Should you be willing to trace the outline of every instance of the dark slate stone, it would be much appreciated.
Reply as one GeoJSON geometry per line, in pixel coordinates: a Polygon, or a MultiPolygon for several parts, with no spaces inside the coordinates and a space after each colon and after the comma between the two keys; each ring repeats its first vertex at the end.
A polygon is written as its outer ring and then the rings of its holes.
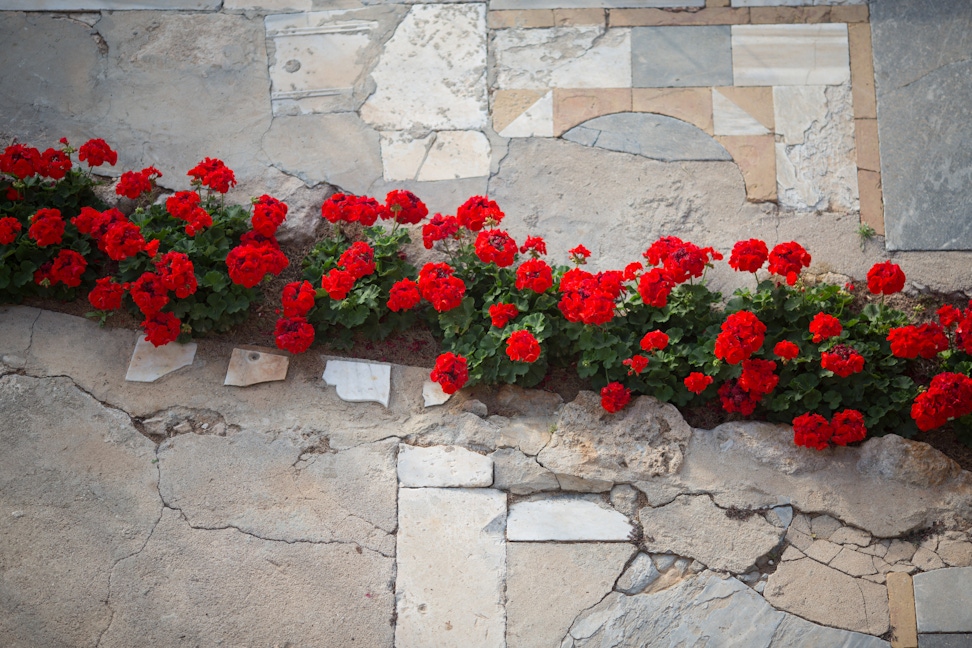
{"type": "Polygon", "coordinates": [[[716,161],[731,160],[729,153],[713,138],[693,125],[670,117],[647,113],[617,113],[588,120],[565,133],[562,137],[570,141],[614,151],[629,153],[661,161],[716,161]]]}
{"type": "Polygon", "coordinates": [[[939,569],[915,575],[913,579],[916,607],[917,630],[922,633],[972,633],[972,567],[939,569]]]}
{"type": "Polygon", "coordinates": [[[885,208],[886,242],[890,250],[972,250],[972,2],[965,0],[872,0],[870,7],[885,208]]]}
{"type": "Polygon", "coordinates": [[[631,36],[632,60],[633,87],[685,87],[732,86],[733,80],[730,33],[730,26],[674,26],[633,28],[631,36]]]}
{"type": "Polygon", "coordinates": [[[918,634],[918,648],[972,648],[972,634],[918,634]]]}

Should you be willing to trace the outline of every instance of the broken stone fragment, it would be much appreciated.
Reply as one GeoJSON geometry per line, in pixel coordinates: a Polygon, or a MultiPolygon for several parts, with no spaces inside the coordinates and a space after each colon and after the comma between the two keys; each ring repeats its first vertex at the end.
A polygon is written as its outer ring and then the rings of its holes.
{"type": "Polygon", "coordinates": [[[424,448],[400,444],[398,459],[398,478],[402,487],[489,487],[493,481],[493,461],[491,457],[478,454],[459,446],[436,446],[424,448]]]}
{"type": "Polygon", "coordinates": [[[510,508],[506,537],[511,541],[627,541],[633,529],[625,516],[615,510],[603,507],[594,501],[574,496],[516,502],[510,508]]]}
{"type": "Polygon", "coordinates": [[[660,577],[660,573],[653,563],[649,555],[644,553],[639,553],[617,581],[616,590],[629,595],[639,594],[660,577]]]}
{"type": "Polygon", "coordinates": [[[377,402],[388,408],[390,393],[390,365],[365,362],[333,360],[327,360],[323,380],[329,385],[336,387],[337,395],[343,400],[349,402],[377,402]]]}
{"type": "Polygon", "coordinates": [[[285,380],[289,365],[289,357],[271,352],[252,349],[234,348],[232,353],[224,382],[228,386],[248,386],[260,383],[285,380]]]}
{"type": "Polygon", "coordinates": [[[125,379],[131,382],[154,382],[160,378],[181,368],[191,365],[194,359],[197,347],[196,343],[181,344],[174,342],[158,347],[147,341],[141,332],[138,337],[125,379]]]}
{"type": "Polygon", "coordinates": [[[491,455],[494,465],[494,487],[518,495],[525,495],[537,492],[555,490],[559,489],[559,482],[553,473],[539,465],[534,458],[528,456],[513,448],[504,448],[496,451],[491,455]]]}

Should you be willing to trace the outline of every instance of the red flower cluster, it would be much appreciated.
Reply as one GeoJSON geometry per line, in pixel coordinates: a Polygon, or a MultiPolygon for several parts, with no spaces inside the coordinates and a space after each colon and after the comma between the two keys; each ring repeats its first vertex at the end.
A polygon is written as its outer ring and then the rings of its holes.
{"type": "Polygon", "coordinates": [[[568,321],[597,325],[607,323],[613,318],[615,309],[615,300],[620,296],[623,289],[621,272],[610,271],[592,274],[577,267],[566,272],[561,279],[559,289],[562,295],[558,308],[568,321]]]}
{"type": "Polygon", "coordinates": [[[646,368],[649,363],[649,358],[639,354],[633,356],[630,358],[623,361],[622,364],[629,367],[628,375],[638,375],[646,368]]]}
{"type": "Polygon", "coordinates": [[[352,244],[339,258],[338,265],[343,268],[356,280],[375,272],[376,267],[374,259],[374,250],[367,242],[357,241],[352,244]]]}
{"type": "Polygon", "coordinates": [[[769,272],[785,277],[786,283],[790,286],[794,285],[802,269],[809,266],[811,262],[811,255],[800,245],[793,241],[777,244],[769,254],[769,272]]]}
{"type": "Polygon", "coordinates": [[[738,412],[745,416],[749,416],[753,413],[762,396],[746,391],[739,383],[739,379],[729,379],[719,388],[718,393],[723,409],[728,413],[738,412]]]}
{"type": "Polygon", "coordinates": [[[37,169],[38,174],[56,180],[62,179],[72,167],[72,163],[68,154],[63,151],[50,148],[44,151],[41,155],[41,162],[37,169]]]}
{"type": "Polygon", "coordinates": [[[281,299],[284,317],[289,318],[302,317],[306,316],[315,304],[316,292],[312,285],[308,280],[301,282],[291,282],[286,285],[282,292],[281,299]]]}
{"type": "Polygon", "coordinates": [[[72,249],[61,249],[53,260],[44,264],[34,275],[34,282],[40,285],[50,286],[62,283],[69,287],[76,287],[80,285],[82,276],[87,266],[87,262],[82,255],[72,249]]]}
{"type": "Polygon", "coordinates": [[[499,328],[505,327],[508,322],[516,317],[519,313],[518,309],[514,304],[498,303],[489,307],[488,311],[491,319],[492,326],[499,328]]]}
{"type": "Polygon", "coordinates": [[[253,232],[249,232],[241,238],[241,244],[229,251],[226,260],[229,276],[232,281],[247,288],[251,288],[257,285],[269,273],[276,276],[290,263],[273,238],[267,239],[253,232]]]}
{"type": "Polygon", "coordinates": [[[765,243],[758,239],[751,239],[743,241],[738,241],[733,248],[728,263],[735,271],[756,273],[768,259],[768,249],[765,243]]]}
{"type": "Polygon", "coordinates": [[[337,193],[329,197],[322,206],[322,217],[332,223],[343,222],[359,222],[364,226],[369,227],[373,225],[379,217],[384,217],[385,208],[372,197],[359,197],[337,193]]]}
{"type": "Polygon", "coordinates": [[[157,240],[147,243],[142,236],[140,228],[129,220],[123,213],[116,209],[110,209],[103,212],[84,206],[78,215],[71,220],[82,234],[86,234],[94,238],[100,250],[117,262],[144,251],[150,256],[154,256],[159,244],[157,240]]]}
{"type": "Polygon", "coordinates": [[[504,218],[504,214],[499,208],[496,202],[491,200],[484,196],[474,196],[467,200],[463,205],[458,208],[456,217],[460,225],[472,231],[480,231],[485,224],[496,225],[504,218]]]}
{"type": "Polygon", "coordinates": [[[380,214],[383,219],[393,218],[398,224],[416,224],[422,221],[428,214],[428,208],[415,194],[406,190],[395,190],[387,193],[385,210],[380,214]]]}
{"type": "Polygon", "coordinates": [[[658,308],[662,308],[666,306],[668,297],[675,285],[675,283],[664,269],[660,268],[656,268],[640,276],[638,287],[638,291],[644,304],[658,308]]]}
{"type": "Polygon", "coordinates": [[[336,301],[344,300],[354,285],[355,279],[354,275],[349,271],[333,268],[326,274],[322,276],[322,287],[328,294],[330,298],[336,301]]]}
{"type": "Polygon", "coordinates": [[[865,362],[864,358],[851,347],[842,344],[838,344],[829,351],[821,353],[821,365],[823,369],[832,371],[837,375],[845,378],[855,373],[859,373],[863,370],[865,362]]]}
{"type": "Polygon", "coordinates": [[[463,387],[468,380],[468,364],[465,357],[448,352],[438,356],[434,367],[429,377],[433,381],[439,383],[444,393],[452,394],[463,387]]]}
{"type": "Polygon", "coordinates": [[[517,250],[517,246],[514,240],[505,231],[496,229],[480,231],[475,241],[474,247],[477,257],[484,263],[494,263],[499,267],[507,267],[513,264],[517,250]]]}
{"type": "Polygon", "coordinates": [[[285,220],[288,210],[288,206],[281,201],[268,195],[263,194],[254,202],[252,218],[252,224],[253,230],[266,237],[270,237],[274,236],[278,228],[285,220]]]}
{"type": "Polygon", "coordinates": [[[905,275],[899,266],[889,261],[881,263],[877,263],[868,271],[867,276],[868,289],[873,294],[881,294],[888,295],[896,293],[903,289],[906,279],[905,275]]]}
{"type": "Polygon", "coordinates": [[[212,226],[212,217],[205,209],[200,206],[201,199],[196,191],[181,191],[166,199],[166,210],[174,217],[187,223],[185,229],[187,236],[192,236],[206,228],[212,226]]]}
{"type": "Polygon", "coordinates": [[[4,217],[0,219],[0,245],[8,245],[14,242],[18,234],[22,229],[22,225],[18,219],[13,217],[4,217]]]}
{"type": "Polygon", "coordinates": [[[724,256],[710,247],[701,248],[690,242],[682,241],[679,237],[670,236],[659,239],[649,247],[643,255],[652,266],[662,265],[669,279],[676,284],[682,283],[691,278],[701,277],[707,266],[711,265],[711,260],[720,260],[724,256]]]}
{"type": "Polygon", "coordinates": [[[29,237],[37,243],[38,247],[45,247],[51,245],[57,245],[61,243],[65,229],[65,223],[58,209],[40,209],[30,219],[31,224],[28,233],[29,237]]]}
{"type": "Polygon", "coordinates": [[[454,276],[454,269],[445,263],[428,263],[420,270],[418,284],[419,290],[423,298],[430,302],[436,311],[441,312],[452,310],[460,305],[466,289],[464,282],[459,278],[454,276]]]}
{"type": "Polygon", "coordinates": [[[785,361],[791,360],[795,358],[799,355],[799,346],[790,341],[784,340],[777,343],[774,347],[773,354],[785,361]]]}
{"type": "Polygon", "coordinates": [[[845,446],[852,443],[864,440],[867,433],[863,414],[856,410],[846,409],[834,414],[831,423],[833,430],[832,443],[839,446],[845,446]]]}
{"type": "Polygon", "coordinates": [[[127,171],[122,174],[116,186],[115,190],[116,194],[135,200],[143,194],[151,191],[153,182],[158,178],[162,177],[162,173],[154,167],[148,167],[138,171],[127,171]]]}
{"type": "Polygon", "coordinates": [[[590,257],[591,253],[584,245],[579,245],[569,250],[568,254],[572,262],[578,265],[586,264],[586,260],[590,257]]]}
{"type": "Polygon", "coordinates": [[[405,278],[393,284],[391,288],[387,305],[389,309],[395,312],[409,310],[415,307],[421,301],[421,295],[418,284],[411,279],[405,278]]]}
{"type": "Polygon", "coordinates": [[[688,390],[696,394],[700,394],[715,380],[710,376],[708,376],[700,372],[692,372],[682,381],[688,390]]]}
{"type": "Polygon", "coordinates": [[[183,299],[189,297],[197,291],[197,281],[194,271],[193,263],[186,254],[174,251],[169,251],[160,258],[155,264],[156,270],[166,290],[174,292],[178,298],[183,299]]]}
{"type": "Polygon", "coordinates": [[[114,282],[112,277],[102,277],[96,281],[96,285],[90,292],[88,296],[88,300],[95,309],[102,311],[111,311],[116,310],[121,307],[123,296],[128,288],[128,284],[119,284],[114,282]]]}
{"type": "Polygon", "coordinates": [[[526,253],[529,251],[535,259],[538,255],[547,255],[546,243],[542,237],[528,236],[524,244],[520,248],[520,253],[526,253]]]}
{"type": "Polygon", "coordinates": [[[739,311],[729,315],[723,323],[720,334],[717,336],[714,349],[716,357],[730,364],[737,364],[748,358],[762,347],[767,326],[760,321],[756,315],[748,311],[739,311]]]}
{"type": "Polygon", "coordinates": [[[520,330],[512,333],[507,340],[506,354],[513,362],[521,362],[532,363],[539,359],[541,348],[539,343],[531,332],[524,330],[520,330]]]}
{"type": "Polygon", "coordinates": [[[827,313],[819,312],[811,321],[809,325],[809,332],[813,334],[812,342],[819,343],[836,336],[840,335],[843,329],[839,319],[827,313]]]}
{"type": "Polygon", "coordinates": [[[601,389],[601,405],[608,413],[615,413],[623,409],[631,401],[631,391],[618,382],[612,382],[601,389]]]}
{"type": "Polygon", "coordinates": [[[525,261],[517,268],[516,273],[515,285],[518,290],[531,290],[539,294],[546,292],[553,284],[552,269],[546,262],[538,258],[532,258],[525,261]]]}
{"type": "Polygon", "coordinates": [[[794,441],[795,445],[822,450],[832,445],[843,446],[864,440],[867,433],[863,415],[858,410],[846,409],[834,414],[830,422],[825,417],[816,413],[807,413],[795,418],[792,423],[794,431],[794,441]]]}
{"type": "Polygon", "coordinates": [[[282,318],[277,321],[274,333],[277,347],[295,354],[302,353],[308,349],[314,341],[315,332],[313,327],[302,315],[288,318],[282,318]]]}
{"type": "Polygon", "coordinates": [[[446,216],[436,213],[431,220],[422,227],[423,244],[426,249],[432,249],[435,242],[452,237],[459,231],[459,223],[455,216],[446,216]]]}
{"type": "Polygon", "coordinates": [[[215,191],[224,194],[233,186],[237,184],[234,173],[220,159],[206,158],[186,173],[193,179],[192,184],[206,186],[215,191]]]}
{"type": "Polygon", "coordinates": [[[17,177],[22,180],[36,174],[42,163],[41,155],[38,149],[21,144],[14,144],[7,147],[0,156],[0,172],[17,177]]]}
{"type": "Polygon", "coordinates": [[[947,350],[949,346],[948,339],[940,325],[936,323],[928,323],[917,326],[913,325],[897,328],[892,328],[886,338],[890,343],[892,354],[896,357],[913,359],[919,356],[928,359],[935,358],[939,352],[947,350]]]}
{"type": "Polygon", "coordinates": [[[669,336],[662,331],[654,330],[645,334],[641,340],[640,345],[644,351],[649,352],[656,350],[661,350],[667,347],[669,340],[669,336]]]}
{"type": "Polygon", "coordinates": [[[946,372],[936,375],[932,380],[929,389],[916,397],[911,409],[911,415],[920,430],[927,431],[941,426],[949,421],[972,413],[972,379],[963,374],[946,372]]]}
{"type": "Polygon", "coordinates": [[[150,317],[161,311],[169,302],[168,290],[161,276],[155,273],[145,272],[134,282],[129,285],[129,293],[136,305],[146,317],[150,317]]]}
{"type": "Polygon", "coordinates": [[[113,167],[117,162],[117,153],[102,139],[92,139],[79,147],[79,160],[87,163],[89,167],[102,166],[106,161],[113,167]]]}
{"type": "Polygon", "coordinates": [[[145,340],[150,342],[156,347],[164,345],[176,340],[181,330],[181,322],[173,313],[159,312],[154,314],[146,317],[142,324],[143,329],[146,333],[145,340]]]}
{"type": "Polygon", "coordinates": [[[757,401],[774,390],[779,381],[779,377],[774,373],[777,365],[774,361],[758,359],[748,359],[743,361],[743,369],[739,379],[738,385],[753,396],[757,401]]]}
{"type": "Polygon", "coordinates": [[[938,313],[942,326],[948,328],[955,326],[955,346],[966,353],[972,355],[972,300],[968,307],[961,311],[953,306],[947,305],[939,309],[938,313]]]}

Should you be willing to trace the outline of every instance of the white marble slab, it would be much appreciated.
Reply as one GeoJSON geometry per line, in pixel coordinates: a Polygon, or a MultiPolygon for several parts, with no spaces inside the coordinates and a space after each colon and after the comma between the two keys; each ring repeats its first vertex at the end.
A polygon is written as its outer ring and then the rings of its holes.
{"type": "Polygon", "coordinates": [[[399,482],[402,487],[490,487],[493,482],[493,459],[489,456],[481,455],[460,446],[443,446],[421,447],[400,444],[397,469],[399,482]]]}
{"type": "Polygon", "coordinates": [[[278,12],[291,11],[289,12],[310,11],[313,7],[313,0],[223,0],[223,10],[240,10],[278,12]]]}
{"type": "Polygon", "coordinates": [[[232,386],[248,386],[260,383],[285,380],[289,366],[289,358],[275,353],[263,352],[251,349],[233,348],[223,385],[232,386]]]}
{"type": "Polygon", "coordinates": [[[441,405],[448,401],[452,396],[452,394],[446,394],[439,383],[430,380],[426,380],[423,385],[423,397],[425,407],[431,407],[441,405]]]}
{"type": "Polygon", "coordinates": [[[569,497],[516,502],[510,508],[507,530],[507,536],[510,541],[627,541],[633,528],[626,517],[616,510],[603,507],[594,502],[584,499],[569,497]]]}
{"type": "Polygon", "coordinates": [[[547,93],[498,133],[502,137],[512,138],[529,137],[553,137],[554,133],[553,124],[553,100],[552,91],[547,93]]]}
{"type": "Polygon", "coordinates": [[[662,8],[705,7],[705,0],[491,0],[489,5],[491,10],[557,9],[582,8],[598,7],[603,8],[662,8]]]}
{"type": "Polygon", "coordinates": [[[380,133],[381,154],[383,169],[383,176],[385,180],[391,182],[415,180],[426,158],[430,146],[436,135],[430,134],[423,138],[415,139],[407,132],[387,131],[380,133]]]}
{"type": "Polygon", "coordinates": [[[388,408],[390,393],[390,365],[353,361],[327,360],[323,380],[329,385],[336,387],[337,395],[343,400],[349,402],[377,402],[388,408]]]}
{"type": "Polygon", "coordinates": [[[220,0],[0,0],[0,11],[14,10],[21,11],[95,11],[106,10],[110,11],[119,10],[217,10],[221,4],[220,0]]]}
{"type": "Polygon", "coordinates": [[[841,85],[850,79],[847,25],[842,23],[820,24],[742,25],[733,25],[731,29],[732,55],[734,86],[812,85],[841,85]]]}
{"type": "Polygon", "coordinates": [[[713,126],[715,135],[762,135],[769,134],[769,130],[742,108],[713,88],[712,92],[713,110],[713,126]]]}
{"type": "Polygon", "coordinates": [[[197,348],[197,343],[181,344],[174,342],[158,347],[147,341],[144,335],[140,333],[137,340],[126,376],[125,380],[133,382],[153,382],[165,375],[184,367],[192,364],[197,348]]]}
{"type": "Polygon", "coordinates": [[[439,131],[435,136],[417,176],[417,181],[428,181],[451,180],[465,178],[484,177],[489,175],[491,149],[488,139],[481,131],[439,131]]]}

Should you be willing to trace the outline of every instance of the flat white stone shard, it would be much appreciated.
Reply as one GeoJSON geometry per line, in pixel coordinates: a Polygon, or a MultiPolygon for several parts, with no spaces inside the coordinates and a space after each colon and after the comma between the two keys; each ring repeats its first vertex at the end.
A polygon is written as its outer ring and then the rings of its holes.
{"type": "Polygon", "coordinates": [[[223,385],[234,386],[248,386],[265,382],[285,380],[289,365],[289,358],[282,355],[249,349],[234,348],[231,357],[223,385]]]}
{"type": "Polygon", "coordinates": [[[328,360],[323,375],[323,380],[329,385],[336,387],[337,395],[343,400],[349,402],[377,402],[388,408],[390,393],[390,365],[364,362],[328,360]]]}
{"type": "Polygon", "coordinates": [[[426,380],[423,385],[423,395],[425,407],[429,407],[441,405],[448,401],[452,396],[452,394],[446,394],[439,383],[430,380],[426,380]]]}
{"type": "Polygon", "coordinates": [[[741,86],[824,85],[838,85],[848,82],[850,78],[848,38],[847,25],[842,23],[818,24],[738,25],[731,26],[732,60],[734,85],[741,86]]]}
{"type": "Polygon", "coordinates": [[[559,498],[517,502],[510,507],[507,531],[509,541],[628,541],[633,528],[625,516],[616,510],[604,508],[591,501],[578,498],[559,498]]]}
{"type": "Polygon", "coordinates": [[[158,347],[147,341],[144,336],[140,333],[132,356],[125,380],[133,382],[153,382],[165,375],[181,368],[192,364],[197,348],[197,343],[181,344],[174,342],[158,347]]]}
{"type": "Polygon", "coordinates": [[[399,445],[398,465],[398,478],[402,487],[487,487],[493,484],[493,461],[491,457],[478,454],[460,446],[447,446],[419,447],[403,444],[399,445]]]}
{"type": "Polygon", "coordinates": [[[509,138],[530,137],[553,137],[553,105],[552,92],[548,92],[525,111],[517,117],[499,133],[500,136],[509,138]]]}
{"type": "Polygon", "coordinates": [[[713,123],[715,135],[762,135],[769,134],[769,130],[742,108],[714,88],[712,92],[713,112],[713,123]]]}

